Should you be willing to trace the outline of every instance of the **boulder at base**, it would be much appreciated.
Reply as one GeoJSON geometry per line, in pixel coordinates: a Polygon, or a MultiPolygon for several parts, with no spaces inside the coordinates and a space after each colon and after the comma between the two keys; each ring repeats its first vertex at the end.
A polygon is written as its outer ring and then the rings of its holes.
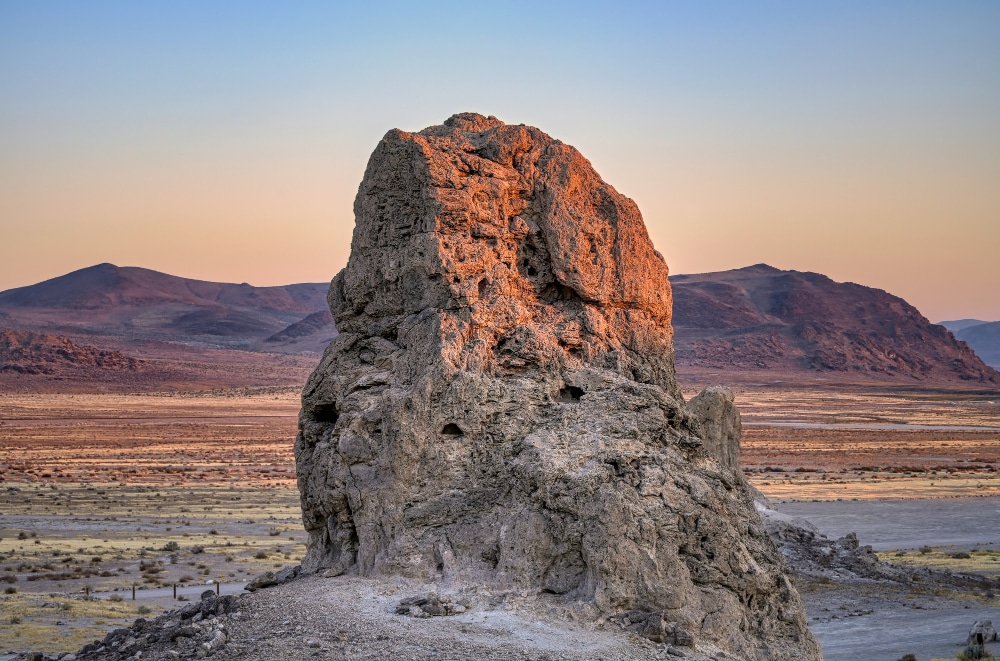
{"type": "Polygon", "coordinates": [[[738,465],[739,419],[730,391],[714,388],[686,407],[675,379],[668,266],[653,247],[636,204],[605,183],[579,151],[533,128],[465,112],[418,133],[391,130],[373,152],[355,202],[356,224],[349,263],[333,280],[328,298],[339,332],[306,385],[295,450],[305,526],[311,535],[302,571],[382,577],[406,577],[436,583],[442,593],[471,585],[538,594],[538,598],[587,604],[656,641],[724,650],[745,659],[821,659],[820,648],[805,623],[803,606],[762,524],[738,465]]]}

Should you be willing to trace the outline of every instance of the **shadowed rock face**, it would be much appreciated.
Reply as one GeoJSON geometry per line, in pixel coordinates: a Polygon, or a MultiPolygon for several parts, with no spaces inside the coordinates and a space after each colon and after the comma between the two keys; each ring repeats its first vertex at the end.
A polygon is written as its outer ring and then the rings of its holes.
{"type": "Polygon", "coordinates": [[[532,127],[506,125],[495,118],[465,113],[418,133],[390,131],[373,152],[355,203],[356,224],[348,266],[333,280],[328,301],[340,332],[305,387],[296,456],[304,519],[311,538],[303,569],[376,576],[397,575],[435,581],[445,590],[467,584],[542,592],[591,603],[605,613],[633,612],[627,617],[661,637],[710,643],[749,659],[820,659],[819,647],[805,626],[803,608],[761,523],[738,466],[739,417],[728,390],[712,389],[686,408],[675,381],[671,336],[671,296],[666,263],[653,248],[636,205],[602,180],[581,153],[532,127]]]}

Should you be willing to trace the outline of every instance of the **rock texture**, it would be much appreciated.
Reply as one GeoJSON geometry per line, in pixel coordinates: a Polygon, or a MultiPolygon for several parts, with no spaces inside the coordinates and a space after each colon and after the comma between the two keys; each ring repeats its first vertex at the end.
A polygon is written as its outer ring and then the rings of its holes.
{"type": "Polygon", "coordinates": [[[469,585],[539,594],[539,598],[583,602],[675,644],[709,645],[746,659],[820,659],[819,646],[806,627],[801,603],[756,512],[748,488],[736,465],[739,423],[731,395],[723,389],[707,392],[686,407],[675,380],[671,335],[671,293],[665,261],[652,247],[637,206],[603,181],[580,152],[536,129],[473,114],[461,114],[418,133],[390,130],[371,157],[355,203],[356,224],[349,263],[330,285],[329,304],[340,332],[306,385],[295,450],[305,526],[311,534],[303,571],[408,577],[436,583],[439,593],[469,585]]]}

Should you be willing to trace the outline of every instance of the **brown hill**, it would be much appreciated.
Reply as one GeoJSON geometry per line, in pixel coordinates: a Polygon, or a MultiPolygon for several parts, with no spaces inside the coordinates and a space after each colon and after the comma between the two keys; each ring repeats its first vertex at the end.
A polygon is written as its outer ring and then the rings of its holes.
{"type": "Polygon", "coordinates": [[[725,272],[673,276],[675,345],[679,371],[693,373],[701,371],[752,372],[764,371],[834,377],[916,381],[958,381],[1000,385],[1000,375],[942,326],[932,324],[906,301],[881,290],[852,283],[839,283],[817,273],[781,270],[761,264],[725,272]]]}
{"type": "Polygon", "coordinates": [[[76,344],[68,338],[45,333],[26,331],[0,330],[0,372],[10,372],[30,375],[39,374],[52,375],[61,373],[66,370],[135,371],[144,369],[146,362],[130,357],[119,351],[105,350],[90,346],[76,344]]]}

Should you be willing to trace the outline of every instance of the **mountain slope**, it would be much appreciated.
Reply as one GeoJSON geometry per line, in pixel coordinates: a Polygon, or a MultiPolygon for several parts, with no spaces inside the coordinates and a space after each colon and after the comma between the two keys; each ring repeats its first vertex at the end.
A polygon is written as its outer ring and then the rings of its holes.
{"type": "Polygon", "coordinates": [[[961,381],[1000,385],[1000,374],[985,364],[964,342],[959,342],[945,327],[932,324],[903,299],[880,290],[851,283],[839,283],[817,273],[784,271],[762,264],[731,271],[671,277],[674,299],[675,347],[680,368],[811,373],[821,375],[914,381],[961,381]]]}

